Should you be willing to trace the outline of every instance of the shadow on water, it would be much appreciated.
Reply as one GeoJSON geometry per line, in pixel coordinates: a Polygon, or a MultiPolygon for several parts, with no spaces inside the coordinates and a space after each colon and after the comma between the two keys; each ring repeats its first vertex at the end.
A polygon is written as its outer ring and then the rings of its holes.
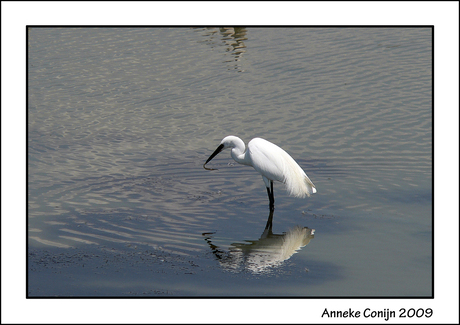
{"type": "Polygon", "coordinates": [[[266,226],[261,236],[258,240],[245,240],[245,243],[233,243],[227,252],[212,243],[212,233],[204,233],[205,239],[222,268],[227,271],[236,272],[248,271],[255,274],[260,274],[267,273],[280,266],[303,247],[309,244],[310,240],[314,238],[314,234],[315,230],[307,227],[296,226],[281,234],[276,234],[272,232],[274,211],[271,209],[266,226]]]}

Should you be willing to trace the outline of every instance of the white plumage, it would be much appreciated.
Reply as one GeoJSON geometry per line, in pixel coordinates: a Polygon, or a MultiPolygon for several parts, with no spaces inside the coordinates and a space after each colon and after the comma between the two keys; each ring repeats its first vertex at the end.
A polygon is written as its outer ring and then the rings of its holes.
{"type": "Polygon", "coordinates": [[[213,170],[204,166],[220,152],[227,148],[231,148],[231,156],[238,163],[251,166],[262,175],[268,194],[270,202],[270,208],[274,209],[273,181],[278,181],[284,183],[289,194],[296,197],[304,197],[316,193],[316,187],[302,169],[288,153],[276,145],[268,141],[261,138],[254,138],[248,144],[248,148],[246,151],[244,142],[239,138],[235,136],[227,136],[222,140],[220,145],[208,159],[203,166],[206,169],[213,170]]]}

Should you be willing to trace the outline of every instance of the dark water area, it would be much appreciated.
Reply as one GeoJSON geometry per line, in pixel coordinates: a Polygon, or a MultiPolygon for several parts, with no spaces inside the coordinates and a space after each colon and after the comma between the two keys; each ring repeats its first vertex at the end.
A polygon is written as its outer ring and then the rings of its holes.
{"type": "Polygon", "coordinates": [[[244,297],[428,297],[432,295],[432,31],[428,28],[40,28],[28,29],[28,297],[58,296],[201,297],[233,296],[244,297]],[[275,183],[275,207],[271,228],[266,227],[270,216],[264,182],[256,171],[233,161],[226,150],[210,163],[216,171],[203,170],[202,165],[224,137],[232,133],[246,142],[260,136],[282,147],[301,165],[319,191],[305,200],[288,196],[282,183],[275,183]]]}

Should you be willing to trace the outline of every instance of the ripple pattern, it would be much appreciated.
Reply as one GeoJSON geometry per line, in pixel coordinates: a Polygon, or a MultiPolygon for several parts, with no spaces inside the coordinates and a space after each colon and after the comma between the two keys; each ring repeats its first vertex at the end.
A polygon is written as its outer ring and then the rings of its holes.
{"type": "Polygon", "coordinates": [[[249,168],[235,165],[226,153],[212,161],[220,169],[218,173],[204,171],[201,165],[225,135],[237,135],[247,142],[258,135],[281,146],[298,161],[318,188],[318,195],[307,203],[288,198],[278,185],[276,189],[279,208],[292,209],[294,215],[308,209],[322,215],[388,213],[394,216],[423,216],[424,220],[430,220],[432,189],[432,94],[431,29],[415,28],[192,28],[33,28],[29,31],[28,120],[28,207],[30,244],[69,247],[81,245],[144,245],[159,246],[185,254],[193,254],[202,244],[201,232],[232,226],[231,219],[246,223],[248,228],[257,222],[244,216],[266,210],[266,196],[260,176],[249,168]]]}

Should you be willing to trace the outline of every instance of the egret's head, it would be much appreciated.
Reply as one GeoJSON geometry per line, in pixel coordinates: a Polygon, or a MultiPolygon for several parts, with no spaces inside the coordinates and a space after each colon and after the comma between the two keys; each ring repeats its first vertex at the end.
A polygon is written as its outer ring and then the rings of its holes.
{"type": "Polygon", "coordinates": [[[225,146],[224,147],[224,149],[229,148],[234,148],[238,146],[238,144],[243,143],[243,147],[244,146],[244,142],[239,138],[231,135],[226,137],[221,141],[221,145],[225,146]]]}
{"type": "Polygon", "coordinates": [[[217,148],[206,161],[203,166],[204,169],[209,170],[216,170],[218,169],[214,169],[205,167],[206,164],[210,161],[218,154],[225,149],[230,148],[235,148],[238,141],[243,141],[237,137],[233,136],[227,136],[222,140],[220,144],[217,148]]]}

